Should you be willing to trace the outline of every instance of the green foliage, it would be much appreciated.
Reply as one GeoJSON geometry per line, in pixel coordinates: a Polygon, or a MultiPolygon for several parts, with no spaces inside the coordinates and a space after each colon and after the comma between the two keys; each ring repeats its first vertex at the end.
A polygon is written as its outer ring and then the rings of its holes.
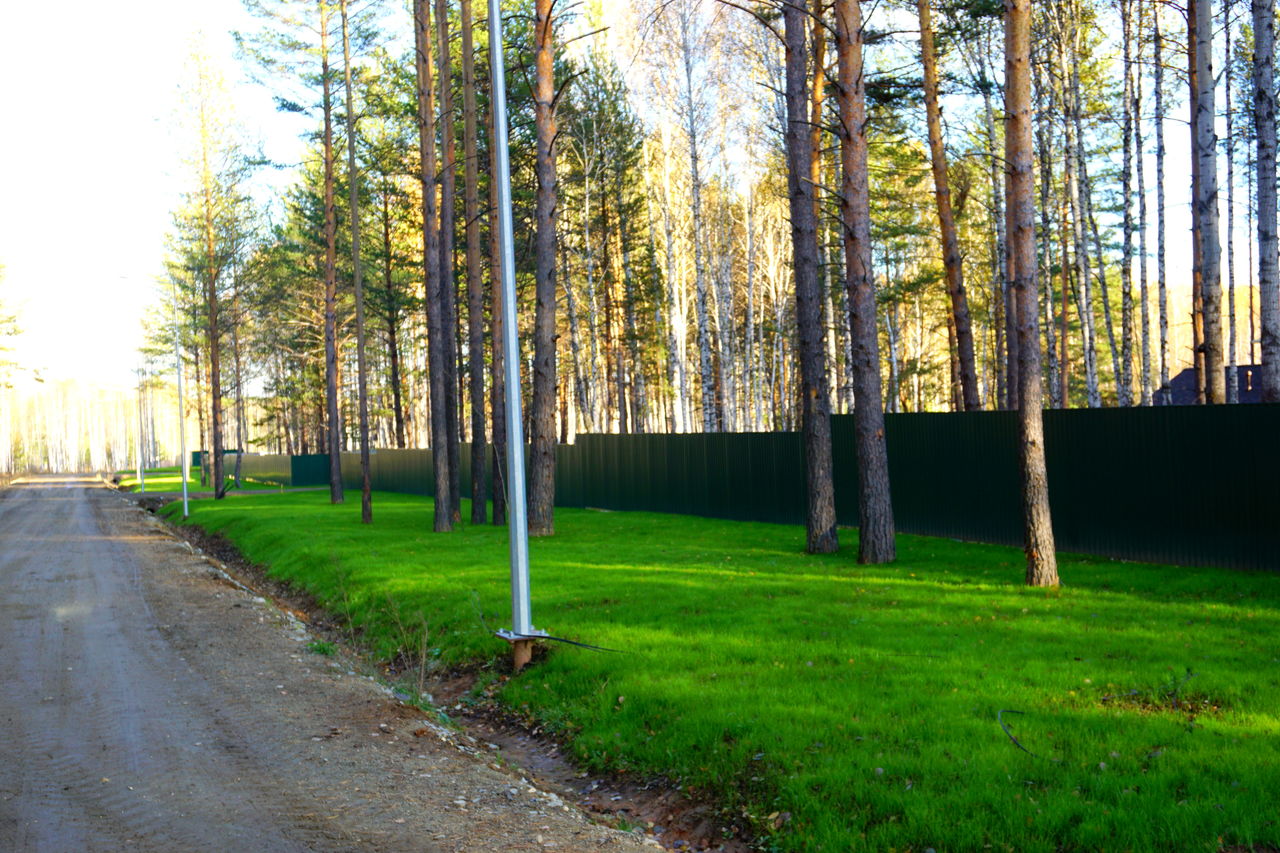
{"type": "MultiPolygon", "coordinates": [[[[1280,682],[1274,638],[1280,635],[1280,595],[1273,576],[1063,558],[1064,589],[1050,594],[1022,586],[1022,554],[1013,549],[901,535],[896,565],[857,566],[852,534],[839,555],[805,556],[802,528],[663,515],[560,509],[556,538],[532,542],[534,623],[556,635],[619,650],[605,653],[553,645],[549,657],[499,688],[504,703],[568,737],[584,768],[663,776],[753,816],[778,850],[1013,849],[1210,850],[1280,842],[1273,801],[1280,784],[1280,682]],[[1132,689],[1153,701],[1119,702],[1132,689]]],[[[329,505],[325,494],[299,493],[193,504],[192,522],[224,534],[275,576],[303,586],[328,607],[349,613],[360,636],[384,660],[403,654],[398,613],[423,613],[442,666],[490,664],[506,650],[491,634],[508,620],[506,529],[463,525],[450,536],[429,533],[429,499],[379,493],[377,525],[363,526],[349,507],[329,505]]]]}
{"type": "Polygon", "coordinates": [[[329,641],[316,640],[307,643],[307,650],[312,653],[324,656],[331,656],[335,654],[337,648],[335,644],[329,641]]]}

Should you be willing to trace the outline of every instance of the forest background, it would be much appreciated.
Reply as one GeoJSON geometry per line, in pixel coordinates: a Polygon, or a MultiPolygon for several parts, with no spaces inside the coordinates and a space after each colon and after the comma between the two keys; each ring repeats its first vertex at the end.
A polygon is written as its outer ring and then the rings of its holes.
{"type": "MultiPolygon", "coordinates": [[[[796,334],[783,149],[782,44],[741,10],[722,3],[576,5],[556,17],[558,153],[557,432],[568,441],[579,431],[773,430],[798,428],[796,334]]],[[[188,56],[151,56],[150,63],[185,67],[165,130],[168,146],[107,151],[121,167],[87,171],[145,175],[169,157],[166,215],[122,218],[138,246],[149,239],[147,260],[90,244],[70,255],[94,259],[65,290],[46,249],[37,275],[19,243],[44,216],[9,205],[3,304],[56,294],[60,330],[51,336],[38,310],[18,319],[0,443],[0,466],[107,468],[130,464],[141,436],[149,459],[172,460],[177,446],[172,380],[172,295],[176,286],[187,382],[205,402],[189,411],[192,439],[209,432],[207,301],[203,283],[182,268],[193,238],[190,216],[200,191],[202,151],[221,158],[215,181],[228,202],[217,290],[230,308],[219,339],[235,364],[220,378],[222,407],[231,412],[229,446],[313,452],[328,443],[323,412],[323,176],[313,44],[266,67],[219,38],[208,38],[188,56]],[[70,384],[72,374],[110,365],[114,374],[70,384]],[[135,317],[152,336],[139,365],[135,317]],[[111,310],[75,310],[90,292],[111,310]],[[50,351],[74,357],[53,368],[50,351]]],[[[1139,404],[1157,398],[1168,377],[1192,364],[1185,18],[1164,2],[1078,2],[1043,7],[1035,25],[1039,238],[1046,391],[1054,405],[1139,404]],[[1165,135],[1167,182],[1157,164],[1159,128],[1165,135]],[[1163,265],[1158,215],[1166,213],[1163,265]]],[[[890,412],[962,408],[962,379],[934,195],[921,82],[919,22],[916,5],[882,4],[867,20],[872,251],[885,404],[890,412]]],[[[371,428],[374,446],[427,445],[430,406],[421,266],[422,203],[409,10],[386,2],[352,7],[356,47],[350,64],[359,121],[355,142],[369,312],[371,428]]],[[[1008,405],[1006,292],[1002,263],[1000,4],[934,3],[948,175],[971,316],[977,392],[983,409],[1008,405]]],[[[1228,246],[1227,349],[1233,363],[1256,363],[1259,338],[1253,229],[1249,8],[1236,1],[1218,5],[1219,135],[1224,182],[1221,242],[1228,246]]],[[[851,409],[850,340],[834,189],[838,179],[829,87],[818,86],[816,137],[823,325],[833,411],[851,409]]],[[[507,5],[521,339],[532,331],[534,199],[531,6],[507,5]]],[[[341,445],[356,447],[355,331],[348,205],[336,203],[335,310],[341,445]]],[[[466,387],[471,374],[465,228],[455,228],[457,436],[474,432],[466,387]]],[[[462,90],[458,9],[449,7],[451,92],[462,90]]],[[[478,110],[488,109],[482,9],[476,22],[478,110]]],[[[477,137],[478,192],[488,199],[488,135],[482,120],[477,137]]],[[[253,38],[262,20],[226,8],[227,27],[253,38]]],[[[329,81],[336,98],[343,69],[339,42],[330,42],[329,81]]],[[[492,303],[488,257],[481,259],[482,323],[492,303]]],[[[346,118],[339,103],[332,114],[335,151],[345,147],[346,118]]],[[[347,196],[344,157],[335,157],[335,192],[347,196]]],[[[46,187],[74,191],[58,169],[47,168],[46,187]]],[[[489,203],[478,206],[481,242],[487,253],[489,203]]],[[[33,163],[46,156],[30,143],[11,163],[33,163]]],[[[54,116],[47,94],[28,105],[32,115],[54,116]]],[[[452,113],[456,141],[463,136],[461,103],[452,113]]],[[[480,373],[494,366],[486,337],[480,373]]],[[[455,157],[455,182],[461,186],[465,157],[455,157]]],[[[459,190],[454,218],[467,219],[459,190]]],[[[107,103],[134,103],[123,90],[107,103]]]]}

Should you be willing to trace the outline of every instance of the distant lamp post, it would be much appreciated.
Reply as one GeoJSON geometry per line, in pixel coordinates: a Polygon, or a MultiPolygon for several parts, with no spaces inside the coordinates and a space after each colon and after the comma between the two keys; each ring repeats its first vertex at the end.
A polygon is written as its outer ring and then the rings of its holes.
{"type": "Polygon", "coordinates": [[[145,494],[145,444],[143,406],[143,388],[145,368],[141,366],[137,368],[138,377],[137,398],[137,427],[136,448],[137,476],[140,486],[139,491],[145,494]]]}
{"type": "Polygon", "coordinates": [[[514,254],[508,132],[501,8],[499,0],[488,0],[490,73],[497,169],[499,234],[502,256],[501,271],[505,366],[506,422],[508,439],[507,474],[512,610],[512,629],[497,631],[498,635],[512,644],[514,669],[518,671],[531,660],[533,642],[547,634],[534,628],[531,617],[525,472],[520,385],[520,369],[514,269],[514,254]]]}

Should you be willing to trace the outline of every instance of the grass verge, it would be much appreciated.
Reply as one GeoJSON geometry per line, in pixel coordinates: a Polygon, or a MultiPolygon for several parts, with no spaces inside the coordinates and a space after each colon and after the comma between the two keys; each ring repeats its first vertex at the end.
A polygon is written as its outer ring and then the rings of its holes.
{"type": "MultiPolygon", "coordinates": [[[[166,493],[182,492],[182,475],[180,467],[172,466],[145,470],[145,487],[147,492],[166,493]]],[[[250,481],[242,477],[242,485],[240,489],[234,488],[232,475],[227,477],[228,492],[280,490],[278,485],[250,481]]],[[[120,478],[119,486],[123,491],[140,492],[140,482],[134,470],[116,472],[120,478]]],[[[189,492],[203,491],[213,492],[212,484],[201,485],[199,478],[199,470],[193,468],[191,477],[187,480],[189,492]]]]}
{"type": "MultiPolygon", "coordinates": [[[[557,536],[531,543],[535,625],[557,635],[623,651],[607,654],[556,645],[544,661],[501,686],[500,700],[570,739],[578,760],[591,770],[665,775],[746,815],[777,850],[1102,850],[1203,850],[1280,844],[1276,791],[1280,790],[1280,589],[1277,576],[1067,558],[1059,566],[1066,587],[1051,593],[1024,588],[1019,550],[903,535],[897,564],[883,568],[856,565],[855,531],[843,530],[844,548],[838,555],[804,555],[802,528],[667,515],[557,509],[557,536]]],[[[189,522],[229,537],[245,555],[350,619],[375,654],[388,659],[421,645],[443,667],[489,662],[507,650],[490,632],[510,622],[505,528],[463,526],[451,536],[431,533],[429,498],[377,493],[373,526],[362,526],[356,504],[332,506],[323,492],[195,502],[189,522]]]]}

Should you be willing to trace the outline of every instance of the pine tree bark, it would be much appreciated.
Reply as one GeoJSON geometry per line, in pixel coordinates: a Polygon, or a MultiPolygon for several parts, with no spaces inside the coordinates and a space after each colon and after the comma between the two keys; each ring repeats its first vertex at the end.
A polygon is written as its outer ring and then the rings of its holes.
{"type": "Polygon", "coordinates": [[[974,411],[982,408],[978,390],[972,326],[963,276],[962,260],[949,189],[948,166],[942,131],[937,68],[930,0],[917,0],[927,126],[936,202],[942,240],[943,258],[955,332],[964,411],[974,411]]]}
{"type": "MultiPolygon", "coordinates": [[[[1014,287],[1016,257],[1013,236],[1009,230],[1012,220],[1010,212],[1011,174],[1006,161],[1005,168],[1004,187],[1007,235],[1005,257],[1006,278],[1004,282],[1003,301],[1006,351],[1005,356],[1006,390],[1005,408],[1009,410],[1017,410],[1019,406],[1020,381],[1019,377],[1020,363],[1019,351],[1020,341],[1018,334],[1018,292],[1014,287]]],[[[1006,115],[1008,110],[1006,103],[1006,115]]]]}
{"type": "Polygon", "coordinates": [[[537,192],[535,206],[535,274],[534,373],[531,411],[532,433],[528,519],[530,536],[554,535],[555,416],[556,394],[556,215],[557,193],[554,142],[556,137],[553,38],[553,0],[535,0],[535,42],[533,95],[535,111],[537,192]]]}
{"type": "Polygon", "coordinates": [[[449,465],[450,506],[454,522],[460,521],[460,388],[458,367],[460,355],[458,325],[457,290],[454,261],[456,174],[456,153],[451,58],[449,39],[448,0],[436,0],[436,22],[439,54],[440,134],[442,144],[439,258],[443,338],[445,345],[444,359],[447,442],[449,465]]]}
{"type": "Polygon", "coordinates": [[[809,59],[807,45],[806,11],[793,3],[786,3],[783,12],[786,53],[785,90],[788,119],[786,145],[796,307],[796,320],[801,380],[801,406],[803,441],[805,450],[807,509],[806,515],[807,549],[810,553],[831,553],[838,550],[833,479],[831,431],[818,275],[818,254],[814,197],[815,189],[810,182],[812,154],[808,132],[808,91],[809,59]]]}
{"type": "Polygon", "coordinates": [[[492,178],[498,171],[493,109],[487,113],[487,141],[490,182],[488,209],[489,231],[489,259],[491,366],[490,401],[492,448],[492,481],[490,491],[492,495],[492,524],[506,525],[507,492],[505,483],[507,454],[505,379],[505,333],[503,317],[502,258],[498,219],[498,181],[492,178]]]}
{"type": "MultiPolygon", "coordinates": [[[[1039,234],[1044,246],[1041,263],[1044,271],[1045,290],[1042,301],[1044,317],[1044,351],[1047,355],[1047,371],[1049,380],[1048,405],[1052,407],[1059,394],[1061,380],[1056,342],[1056,327],[1054,321],[1054,310],[1053,270],[1055,265],[1053,233],[1050,220],[1052,187],[1054,182],[1053,163],[1050,152],[1050,124],[1046,117],[1035,125],[1036,155],[1039,171],[1039,234]]],[[[1033,63],[1037,76],[1033,89],[1038,95],[1033,107],[1037,114],[1046,114],[1048,110],[1047,100],[1049,91],[1047,63],[1037,62],[1038,56],[1033,54],[1033,63]]]]}
{"type": "Polygon", "coordinates": [[[430,0],[415,0],[415,34],[420,167],[422,194],[424,291],[427,317],[431,433],[431,445],[434,473],[433,525],[436,532],[452,531],[455,512],[451,503],[446,392],[444,323],[441,289],[435,179],[436,165],[434,91],[431,45],[430,0]]]}
{"type": "Polygon", "coordinates": [[[197,343],[193,348],[194,363],[193,367],[196,379],[196,406],[198,421],[200,456],[200,483],[201,487],[207,487],[210,479],[211,454],[208,449],[208,434],[205,413],[205,371],[202,367],[200,356],[200,347],[197,343]]]}
{"type": "Polygon", "coordinates": [[[987,59],[983,54],[977,58],[982,79],[983,112],[990,195],[990,212],[994,242],[991,248],[992,279],[991,284],[992,324],[994,328],[993,362],[995,377],[995,392],[992,402],[994,409],[1003,407],[1007,398],[1008,375],[1003,357],[1005,328],[1003,320],[1004,296],[1008,279],[1004,206],[1002,178],[1001,155],[997,143],[995,111],[991,92],[992,84],[987,78],[987,59]]]}
{"type": "MultiPolygon", "coordinates": [[[[325,243],[324,276],[324,321],[326,408],[328,426],[327,445],[330,495],[331,503],[343,503],[344,497],[340,461],[342,431],[338,401],[338,367],[336,313],[336,217],[334,195],[333,109],[329,59],[329,21],[327,4],[319,3],[323,127],[322,148],[323,170],[323,235],[325,243]]],[[[215,474],[220,471],[220,455],[215,462],[215,474]]]]}
{"type": "Polygon", "coordinates": [[[351,64],[350,31],[347,0],[340,0],[343,48],[345,101],[347,117],[347,158],[352,261],[356,307],[358,408],[361,476],[361,523],[372,523],[367,366],[365,348],[365,315],[359,207],[358,202],[359,187],[355,155],[357,121],[355,111],[351,64]]]}
{"type": "MultiPolygon", "coordinates": [[[[219,288],[221,273],[215,246],[217,235],[213,167],[210,161],[212,138],[211,118],[208,114],[207,101],[201,92],[199,111],[201,146],[201,219],[204,247],[204,268],[202,272],[205,300],[210,396],[210,435],[212,447],[211,469],[215,500],[224,498],[226,493],[223,452],[224,446],[224,432],[221,375],[221,331],[219,288]]],[[[139,459],[145,458],[141,427],[139,433],[139,459]]]]}
{"type": "Polygon", "coordinates": [[[1030,63],[1031,0],[1005,0],[1006,161],[1009,172],[1008,209],[1012,286],[1017,295],[1019,351],[1019,402],[1020,454],[1025,525],[1026,584],[1051,587],[1059,585],[1050,510],[1044,444],[1036,272],[1034,185],[1032,155],[1031,74],[1030,63]]]}
{"type": "Polygon", "coordinates": [[[400,325],[400,311],[394,288],[390,206],[390,183],[383,186],[381,218],[383,245],[385,252],[383,268],[383,285],[388,295],[388,300],[385,315],[387,334],[387,348],[390,389],[392,394],[392,410],[396,447],[402,449],[406,447],[401,367],[401,358],[399,345],[400,325]]]}
{"type": "MultiPolygon", "coordinates": [[[[831,315],[831,266],[826,257],[826,231],[822,209],[822,195],[826,187],[823,178],[823,135],[826,124],[824,109],[827,84],[827,62],[826,55],[828,26],[825,11],[828,6],[827,0],[810,0],[809,5],[812,78],[809,87],[809,102],[810,182],[813,188],[816,233],[819,261],[818,272],[820,316],[825,357],[829,366],[827,391],[830,410],[835,411],[834,382],[837,362],[832,338],[833,326],[831,315]]],[[[729,276],[726,270],[718,277],[722,281],[729,276]]],[[[721,316],[728,312],[722,302],[721,316]]],[[[727,425],[726,429],[733,430],[733,425],[727,425]]]]}
{"type": "Polygon", "coordinates": [[[1257,231],[1259,247],[1258,270],[1261,336],[1261,394],[1264,402],[1280,402],[1280,267],[1278,263],[1276,180],[1276,133],[1277,105],[1275,89],[1275,0],[1251,0],[1255,42],[1253,73],[1257,174],[1257,231]]]}
{"type": "Polygon", "coordinates": [[[466,271],[468,302],[468,374],[471,416],[471,524],[487,523],[486,476],[487,443],[486,438],[484,380],[484,299],[482,274],[477,137],[476,88],[471,0],[460,0],[462,72],[464,127],[464,208],[466,243],[466,271]]]}

